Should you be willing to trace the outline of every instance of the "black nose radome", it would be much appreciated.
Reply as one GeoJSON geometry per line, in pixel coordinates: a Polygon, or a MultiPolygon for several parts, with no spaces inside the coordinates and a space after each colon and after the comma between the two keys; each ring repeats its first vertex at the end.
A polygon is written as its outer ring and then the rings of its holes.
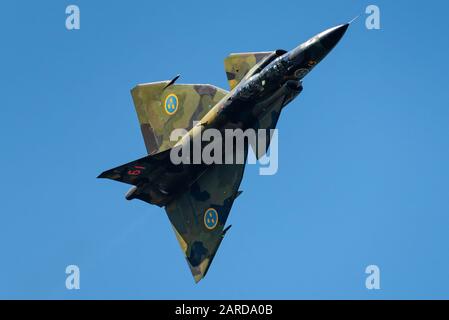
{"type": "Polygon", "coordinates": [[[327,30],[318,35],[318,39],[323,46],[330,51],[331,50],[335,47],[335,46],[341,39],[345,33],[349,26],[349,25],[350,24],[346,23],[327,30]]]}
{"type": "Polygon", "coordinates": [[[332,50],[341,39],[345,33],[349,26],[349,22],[326,30],[318,34],[310,39],[306,42],[293,49],[289,54],[290,60],[301,62],[303,59],[305,54],[308,55],[310,60],[314,60],[317,64],[332,50]]]}

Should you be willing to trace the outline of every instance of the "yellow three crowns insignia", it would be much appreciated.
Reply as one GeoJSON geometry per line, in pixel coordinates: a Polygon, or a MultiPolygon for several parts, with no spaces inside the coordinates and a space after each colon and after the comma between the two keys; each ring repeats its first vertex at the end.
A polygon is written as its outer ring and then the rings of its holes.
{"type": "Polygon", "coordinates": [[[175,114],[178,109],[178,97],[174,94],[170,94],[166,97],[164,107],[165,105],[165,111],[168,115],[172,115],[175,114]]]}

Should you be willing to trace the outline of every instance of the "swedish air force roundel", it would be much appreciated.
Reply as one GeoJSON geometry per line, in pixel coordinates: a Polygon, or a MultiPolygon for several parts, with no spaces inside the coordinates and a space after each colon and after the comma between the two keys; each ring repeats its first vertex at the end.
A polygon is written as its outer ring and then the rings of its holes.
{"type": "Polygon", "coordinates": [[[210,208],[206,210],[204,216],[204,223],[207,229],[211,230],[215,228],[217,226],[218,222],[218,214],[216,210],[212,208],[210,208]]]}
{"type": "Polygon", "coordinates": [[[171,115],[175,114],[178,109],[178,97],[174,94],[170,94],[166,97],[165,102],[165,112],[170,115],[171,115]]]}

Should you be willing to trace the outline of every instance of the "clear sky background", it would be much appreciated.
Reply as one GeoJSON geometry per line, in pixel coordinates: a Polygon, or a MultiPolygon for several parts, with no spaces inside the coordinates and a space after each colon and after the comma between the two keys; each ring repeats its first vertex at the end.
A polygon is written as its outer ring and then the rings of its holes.
{"type": "Polygon", "coordinates": [[[0,66],[1,118],[0,135],[2,179],[0,186],[0,298],[206,298],[328,298],[449,298],[449,78],[448,3],[444,1],[181,1],[76,1],[2,1],[0,9],[0,66]],[[258,176],[258,166],[248,166],[241,188],[244,192],[235,203],[228,221],[232,226],[221,246],[205,279],[195,285],[164,210],[135,200],[130,202],[123,199],[128,185],[95,178],[100,172],[141,157],[146,153],[129,91],[137,83],[170,79],[179,72],[183,83],[210,83],[228,89],[222,61],[231,52],[290,49],[327,28],[349,20],[362,13],[333,52],[304,81],[304,92],[284,110],[279,123],[279,172],[273,176],[258,176]],[[75,3],[81,8],[81,30],[68,32],[65,27],[65,7],[75,3]],[[65,267],[73,263],[81,268],[81,290],[69,292],[65,287],[65,267]],[[381,7],[381,30],[366,30],[364,10],[369,3],[381,7]],[[381,289],[372,291],[365,289],[365,268],[372,263],[381,269],[381,289]]]}

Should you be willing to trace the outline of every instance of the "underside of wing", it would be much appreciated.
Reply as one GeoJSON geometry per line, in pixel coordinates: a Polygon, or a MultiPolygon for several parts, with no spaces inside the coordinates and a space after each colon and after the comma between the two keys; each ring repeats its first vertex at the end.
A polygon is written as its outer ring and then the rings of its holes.
{"type": "Polygon", "coordinates": [[[189,266],[196,282],[200,281],[206,274],[226,231],[225,224],[234,201],[240,193],[238,189],[240,185],[244,170],[244,164],[223,164],[213,166],[206,171],[196,182],[191,185],[190,189],[166,206],[167,213],[181,247],[186,257],[189,266]]]}

